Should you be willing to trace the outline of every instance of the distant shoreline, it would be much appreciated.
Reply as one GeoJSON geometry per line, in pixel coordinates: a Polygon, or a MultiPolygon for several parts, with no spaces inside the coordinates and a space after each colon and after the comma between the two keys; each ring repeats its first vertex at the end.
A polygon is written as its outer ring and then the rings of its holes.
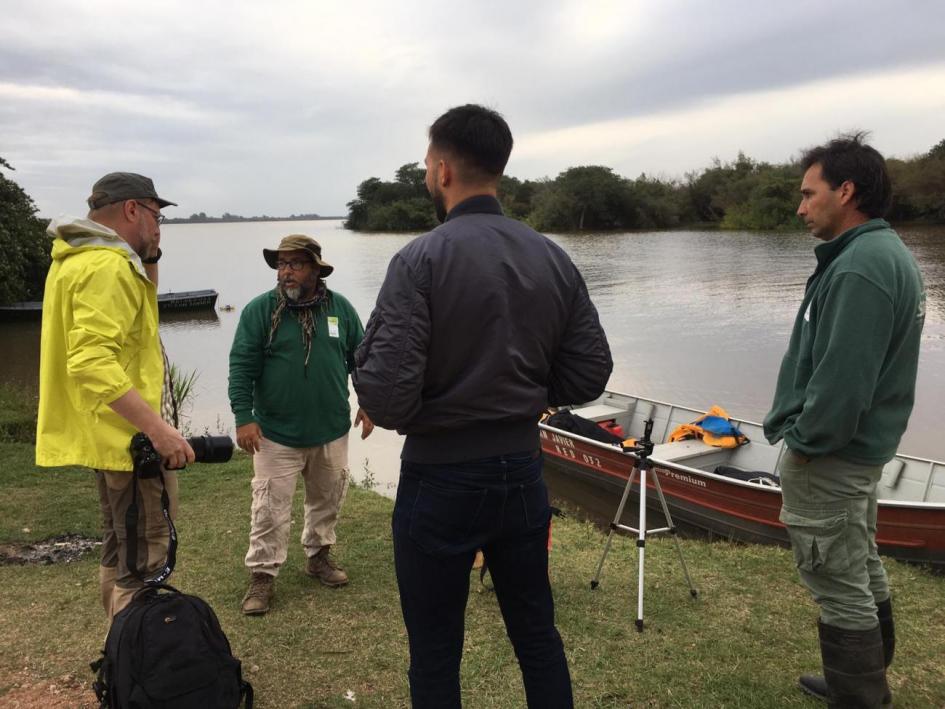
{"type": "Polygon", "coordinates": [[[335,220],[345,220],[345,216],[294,215],[286,217],[271,217],[267,216],[253,217],[247,217],[231,216],[225,217],[185,218],[167,218],[164,223],[167,224],[181,224],[228,223],[257,222],[306,221],[335,220]]]}

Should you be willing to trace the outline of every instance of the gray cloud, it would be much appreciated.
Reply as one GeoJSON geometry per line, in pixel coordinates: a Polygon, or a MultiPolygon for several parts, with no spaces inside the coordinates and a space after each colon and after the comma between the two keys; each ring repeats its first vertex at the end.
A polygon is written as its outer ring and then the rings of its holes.
{"type": "MultiPolygon", "coordinates": [[[[898,5],[878,1],[796,2],[789,5],[728,0],[717,2],[581,2],[381,3],[315,4],[302,1],[186,3],[180,0],[133,8],[114,0],[83,4],[61,0],[6,8],[4,44],[0,48],[0,154],[17,167],[16,177],[47,214],[78,209],[89,185],[102,173],[119,168],[146,172],[181,205],[177,213],[341,213],[360,181],[370,176],[389,178],[400,164],[423,158],[426,126],[447,106],[473,101],[494,105],[507,116],[520,143],[545,132],[688,111],[695,117],[684,138],[698,145],[688,160],[664,158],[684,135],[654,135],[599,158],[619,169],[653,172],[698,169],[746,131],[733,120],[731,135],[701,133],[699,111],[756,92],[785,92],[832,79],[838,82],[945,64],[940,28],[945,25],[945,4],[930,0],[898,5]]],[[[763,148],[784,160],[803,142],[812,143],[847,125],[835,125],[841,110],[821,94],[802,138],[784,126],[772,126],[763,148]]],[[[580,145],[534,151],[511,164],[529,177],[553,175],[582,158],[580,145]]],[[[920,108],[903,108],[899,142],[915,153],[938,141],[920,108]]],[[[863,114],[866,128],[889,118],[863,114]]]]}

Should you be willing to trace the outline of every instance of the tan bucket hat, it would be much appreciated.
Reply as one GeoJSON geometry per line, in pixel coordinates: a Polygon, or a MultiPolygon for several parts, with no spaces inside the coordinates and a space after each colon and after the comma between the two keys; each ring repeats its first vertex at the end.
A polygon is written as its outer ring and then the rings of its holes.
{"type": "Polygon", "coordinates": [[[277,269],[278,256],[280,252],[287,252],[303,250],[309,252],[319,267],[319,277],[326,277],[333,272],[333,267],[321,258],[321,247],[317,241],[305,235],[296,234],[284,237],[276,249],[263,249],[264,259],[271,268],[277,269]]]}

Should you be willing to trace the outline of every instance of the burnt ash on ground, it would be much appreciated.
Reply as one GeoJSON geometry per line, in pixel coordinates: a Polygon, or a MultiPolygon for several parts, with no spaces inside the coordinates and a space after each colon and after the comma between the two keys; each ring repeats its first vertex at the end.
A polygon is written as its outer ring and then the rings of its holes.
{"type": "Polygon", "coordinates": [[[93,539],[76,534],[65,534],[36,542],[25,544],[0,543],[0,565],[51,564],[69,563],[78,560],[101,545],[101,539],[93,539]]]}

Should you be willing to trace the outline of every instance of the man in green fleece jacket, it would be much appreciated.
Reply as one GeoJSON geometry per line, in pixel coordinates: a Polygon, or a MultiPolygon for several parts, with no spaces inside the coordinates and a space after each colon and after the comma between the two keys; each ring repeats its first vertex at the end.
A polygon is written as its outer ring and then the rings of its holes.
{"type": "MultiPolygon", "coordinates": [[[[348,399],[348,376],[354,365],[354,352],[364,336],[362,324],[352,305],[341,295],[327,289],[323,280],[334,268],[323,260],[320,244],[305,235],[286,236],[277,249],[263,249],[264,260],[278,273],[278,287],[251,300],[242,313],[230,354],[229,398],[236,422],[237,444],[254,458],[250,543],[245,562],[252,575],[241,607],[247,616],[267,613],[274,593],[274,580],[286,559],[293,494],[300,473],[305,484],[304,523],[301,540],[308,559],[305,572],[328,586],[346,585],[349,577],[328,552],[336,540],[335,525],[348,485],[347,436],[351,426],[348,399]]],[[[373,423],[359,409],[354,425],[362,424],[362,439],[373,431],[373,423]]]]}
{"type": "Polygon", "coordinates": [[[912,409],[925,304],[924,286],[915,259],[883,218],[891,202],[891,186],[883,157],[856,133],[810,150],[802,159],[801,201],[797,212],[821,243],[815,249],[817,266],[808,283],[780,371],[772,407],[764,421],[766,438],[773,443],[784,439],[787,447],[780,463],[783,504],[780,519],[787,527],[801,578],[821,608],[819,630],[824,676],[801,676],[800,688],[839,707],[879,707],[892,703],[884,672],[892,659],[895,642],[888,580],[876,546],[877,486],[884,464],[893,458],[912,409]]]}

